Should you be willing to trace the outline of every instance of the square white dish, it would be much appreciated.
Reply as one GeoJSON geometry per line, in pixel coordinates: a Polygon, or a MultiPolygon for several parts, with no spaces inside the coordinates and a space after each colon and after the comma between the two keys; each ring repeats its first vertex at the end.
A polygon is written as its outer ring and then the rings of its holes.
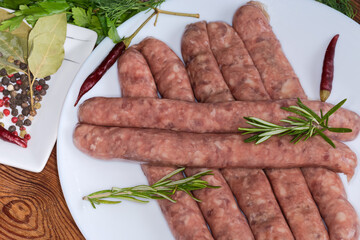
{"type": "MultiPolygon", "coordinates": [[[[22,169],[34,172],[41,172],[46,164],[56,141],[60,115],[63,103],[71,84],[82,64],[92,51],[94,47],[97,38],[97,34],[91,30],[68,24],[66,40],[64,45],[65,53],[65,58],[60,68],[55,74],[51,76],[51,80],[47,82],[49,84],[49,88],[41,103],[41,107],[38,111],[31,126],[27,127],[27,132],[32,136],[28,143],[28,147],[24,148],[1,140],[0,145],[1,152],[0,157],[0,163],[22,169]]],[[[11,125],[11,117],[9,116],[0,120],[5,123],[5,129],[11,125]]],[[[0,107],[0,111],[3,111],[4,107],[0,107]]],[[[4,97],[1,92],[0,97],[4,97]]]]}

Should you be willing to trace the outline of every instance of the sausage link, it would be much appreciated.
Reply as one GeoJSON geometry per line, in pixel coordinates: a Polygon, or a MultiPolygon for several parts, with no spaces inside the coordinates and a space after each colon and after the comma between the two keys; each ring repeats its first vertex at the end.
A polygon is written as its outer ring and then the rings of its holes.
{"type": "Polygon", "coordinates": [[[125,52],[118,60],[118,76],[121,88],[122,97],[148,97],[157,98],[157,91],[155,83],[152,75],[144,57],[133,47],[129,47],[125,52]]]}
{"type": "Polygon", "coordinates": [[[337,174],[326,169],[320,168],[303,168],[302,171],[315,200],[318,204],[319,209],[329,230],[330,239],[335,240],[341,239],[346,240],[355,240],[359,239],[360,231],[360,226],[359,219],[353,206],[348,202],[345,190],[341,180],[337,174]]]}
{"type": "MultiPolygon", "coordinates": [[[[195,201],[189,196],[183,192],[177,192],[172,198],[178,202],[174,203],[166,200],[158,200],[159,205],[176,240],[177,239],[193,239],[194,235],[198,239],[208,240],[213,239],[209,231],[202,215],[195,201]]],[[[122,56],[118,62],[119,79],[123,97],[149,97],[156,98],[158,97],[155,83],[152,74],[146,61],[142,54],[133,47],[130,47],[122,56]]],[[[160,167],[146,164],[142,164],[142,169],[151,185],[163,177],[176,169],[175,167],[160,167]]],[[[173,179],[181,179],[181,175],[177,174],[173,179]]]]}
{"type": "Polygon", "coordinates": [[[252,144],[244,143],[244,136],[237,134],[202,134],[168,131],[170,130],[104,127],[85,124],[81,124],[76,127],[74,134],[74,144],[78,149],[91,156],[102,159],[108,159],[119,158],[151,163],[156,165],[222,168],[234,167],[253,168],[280,168],[303,167],[323,167],[347,174],[349,178],[353,175],[356,164],[356,155],[344,143],[336,142],[337,148],[332,148],[326,141],[321,141],[319,136],[294,145],[289,143],[290,137],[272,138],[263,143],[262,147],[252,144]]]}
{"type": "MultiPolygon", "coordinates": [[[[202,179],[206,181],[211,185],[216,186],[220,186],[220,188],[214,189],[209,188],[195,191],[193,193],[195,197],[201,200],[199,205],[210,228],[215,239],[220,240],[225,240],[230,239],[234,240],[239,239],[249,240],[254,238],[246,219],[240,210],[226,181],[218,169],[211,169],[214,175],[205,176],[202,179]]],[[[186,168],[185,171],[188,176],[193,175],[201,171],[209,170],[204,168],[201,169],[197,168],[186,168]]]]}
{"type": "Polygon", "coordinates": [[[256,67],[259,71],[265,87],[270,96],[275,99],[283,99],[296,97],[307,98],[293,69],[285,55],[282,49],[279,41],[273,32],[268,20],[268,15],[264,13],[258,2],[249,2],[249,3],[239,8],[236,12],[233,18],[233,26],[243,41],[256,67]]]}
{"type": "Polygon", "coordinates": [[[235,99],[244,101],[249,100],[254,100],[252,96],[259,96],[258,99],[271,99],[265,89],[259,74],[241,39],[231,26],[223,22],[212,22],[207,24],[208,31],[211,49],[218,63],[219,67],[230,90],[235,99]]]}
{"type": "MultiPolygon", "coordinates": [[[[292,105],[296,105],[296,100],[292,99],[286,99],[275,101],[238,101],[219,103],[197,103],[163,99],[141,98],[111,98],[97,97],[86,100],[79,108],[79,122],[105,126],[133,127],[148,128],[167,129],[179,131],[196,132],[200,133],[213,132],[221,133],[226,132],[230,132],[237,133],[239,127],[250,127],[242,116],[254,116],[270,122],[281,124],[280,120],[284,119],[293,114],[280,108],[292,105]]],[[[336,134],[340,140],[350,140],[357,136],[360,125],[360,117],[354,112],[341,108],[332,115],[329,119],[329,126],[336,127],[345,127],[353,129],[353,132],[336,134]]],[[[317,101],[304,100],[303,103],[319,114],[321,108],[325,113],[334,105],[317,101]]]]}
{"type": "Polygon", "coordinates": [[[226,84],[218,67],[215,59],[211,51],[206,26],[206,22],[202,21],[187,25],[182,38],[181,47],[182,54],[189,76],[194,93],[198,101],[203,102],[218,102],[218,99],[225,99],[228,101],[234,100],[232,95],[226,84]]]}
{"type": "Polygon", "coordinates": [[[267,176],[268,176],[276,196],[285,216],[296,239],[302,240],[313,239],[324,240],[329,238],[328,234],[322,221],[320,214],[308,188],[305,180],[299,168],[294,168],[292,169],[287,169],[283,170],[277,169],[271,169],[266,171],[267,176]]]}
{"type": "Polygon", "coordinates": [[[157,39],[151,38],[147,38],[140,42],[137,47],[141,53],[142,53],[150,67],[151,71],[153,75],[159,92],[163,98],[172,99],[182,100],[187,101],[194,101],[194,96],[191,87],[190,83],[189,78],[182,62],[174,52],[163,42],[157,39]]]}
{"type": "Polygon", "coordinates": [[[252,170],[248,169],[231,169],[227,168],[222,170],[222,173],[234,193],[239,205],[247,217],[252,230],[257,240],[284,239],[294,239],[290,230],[281,212],[281,210],[275,198],[268,180],[262,169],[256,169],[252,170]]]}

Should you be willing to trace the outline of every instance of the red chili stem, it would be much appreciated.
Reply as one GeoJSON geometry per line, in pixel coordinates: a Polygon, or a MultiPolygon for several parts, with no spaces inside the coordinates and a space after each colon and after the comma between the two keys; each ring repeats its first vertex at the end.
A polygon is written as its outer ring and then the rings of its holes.
{"type": "Polygon", "coordinates": [[[321,97],[322,102],[326,100],[332,89],[333,78],[334,74],[334,63],[335,49],[339,35],[340,34],[336,34],[332,39],[329,44],[328,46],[324,57],[322,74],[320,88],[320,92],[324,91],[328,91],[326,97],[321,97]]]}
{"type": "Polygon", "coordinates": [[[135,31],[130,37],[126,38],[120,42],[116,44],[110,52],[96,69],[86,78],[81,87],[76,101],[74,105],[75,106],[77,105],[83,95],[88,92],[91,88],[95,86],[96,84],[117,60],[123,53],[130,44],[132,40],[136,35],[157,12],[158,11],[154,11],[154,13],[147,18],[135,31]]]}
{"type": "Polygon", "coordinates": [[[0,128],[0,139],[1,139],[8,142],[17,144],[18,145],[24,148],[27,148],[27,141],[19,137],[14,135],[3,127],[1,125],[0,128]]]}

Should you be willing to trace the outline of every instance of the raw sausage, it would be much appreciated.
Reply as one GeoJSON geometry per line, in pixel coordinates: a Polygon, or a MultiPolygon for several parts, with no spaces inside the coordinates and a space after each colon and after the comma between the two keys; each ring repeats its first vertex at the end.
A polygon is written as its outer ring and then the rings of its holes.
{"type": "Polygon", "coordinates": [[[316,137],[295,144],[289,143],[290,137],[272,138],[263,143],[261,147],[254,144],[244,143],[244,136],[237,134],[202,134],[168,131],[170,130],[104,127],[85,124],[81,124],[76,127],[74,134],[74,144],[78,149],[91,156],[101,159],[110,159],[119,158],[151,163],[157,165],[220,168],[234,167],[253,168],[280,168],[303,167],[325,167],[337,172],[347,173],[349,180],[352,176],[357,163],[356,156],[346,145],[340,142],[336,142],[337,147],[333,148],[326,142],[316,137]]]}
{"type": "MultiPolygon", "coordinates": [[[[218,133],[229,132],[237,132],[238,127],[249,127],[243,116],[254,116],[273,123],[280,123],[279,121],[293,114],[280,108],[292,105],[296,105],[296,100],[292,99],[273,101],[239,101],[219,103],[196,103],[164,99],[140,98],[112,98],[96,97],[86,100],[79,108],[79,122],[105,126],[132,127],[166,129],[180,131],[203,133],[214,132],[218,133]]],[[[360,123],[360,117],[356,113],[342,108],[335,112],[329,119],[329,126],[336,127],[346,127],[351,128],[354,132],[336,134],[340,140],[350,140],[356,137],[359,131],[360,123]]],[[[320,108],[326,113],[332,106],[331,104],[315,101],[304,100],[303,103],[319,114],[320,108]]]]}
{"type": "Polygon", "coordinates": [[[330,239],[335,240],[341,239],[346,240],[355,240],[359,239],[360,229],[359,219],[353,206],[348,202],[345,190],[340,178],[336,173],[322,168],[303,168],[302,170],[306,180],[315,200],[318,204],[319,209],[329,230],[330,239]]]}
{"type": "Polygon", "coordinates": [[[270,169],[266,170],[266,173],[269,178],[275,194],[292,231],[296,239],[304,239],[302,240],[313,239],[324,240],[329,238],[328,234],[322,221],[320,214],[308,188],[305,180],[300,169],[298,168],[294,168],[290,169],[270,169]]]}
{"type": "Polygon", "coordinates": [[[253,96],[261,95],[259,99],[271,99],[265,90],[265,89],[259,74],[253,63],[253,62],[246,49],[242,41],[232,27],[224,22],[212,22],[207,24],[208,31],[211,49],[217,61],[224,78],[235,99],[244,101],[249,100],[254,100],[253,96]]]}
{"type": "Polygon", "coordinates": [[[228,89],[220,71],[217,65],[217,63],[211,51],[206,27],[206,22],[202,21],[187,25],[182,38],[181,49],[182,54],[196,98],[201,102],[219,102],[218,99],[226,99],[229,101],[234,100],[229,89],[228,89]]]}
{"type": "Polygon", "coordinates": [[[260,3],[256,2],[249,2],[249,3],[239,8],[236,12],[233,18],[233,26],[243,41],[257,69],[258,69],[264,84],[266,90],[273,99],[280,99],[293,98],[294,96],[302,98],[307,98],[293,69],[285,55],[282,49],[279,41],[273,32],[268,20],[268,16],[262,8],[260,3]]]}
{"type": "Polygon", "coordinates": [[[118,76],[121,88],[122,97],[150,97],[157,98],[157,93],[156,86],[149,68],[143,56],[133,47],[129,47],[124,53],[118,60],[118,76]]]}
{"type": "Polygon", "coordinates": [[[137,49],[142,53],[150,67],[152,73],[154,77],[158,90],[163,98],[171,99],[175,99],[187,101],[193,101],[194,98],[190,83],[189,78],[182,62],[178,57],[166,44],[161,41],[157,39],[151,38],[146,38],[137,45],[137,49]]]}
{"type": "Polygon", "coordinates": [[[252,230],[257,240],[284,239],[294,239],[290,230],[281,212],[281,210],[275,198],[268,180],[262,169],[239,169],[241,168],[232,169],[226,168],[221,171],[236,197],[238,203],[245,215],[246,215],[252,230]]]}

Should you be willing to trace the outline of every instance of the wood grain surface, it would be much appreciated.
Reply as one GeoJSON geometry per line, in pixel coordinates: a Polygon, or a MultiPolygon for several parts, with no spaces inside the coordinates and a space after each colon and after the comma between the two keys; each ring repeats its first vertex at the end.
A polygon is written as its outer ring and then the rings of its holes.
{"type": "MultiPolygon", "coordinates": [[[[56,147],[55,144],[48,162],[44,169],[41,173],[33,173],[2,165],[0,165],[0,240],[17,239],[85,239],[77,227],[68,209],[64,199],[59,180],[57,168],[56,147]]],[[[357,12],[357,14],[354,20],[360,23],[360,0],[353,0],[353,4],[357,12]]]]}

